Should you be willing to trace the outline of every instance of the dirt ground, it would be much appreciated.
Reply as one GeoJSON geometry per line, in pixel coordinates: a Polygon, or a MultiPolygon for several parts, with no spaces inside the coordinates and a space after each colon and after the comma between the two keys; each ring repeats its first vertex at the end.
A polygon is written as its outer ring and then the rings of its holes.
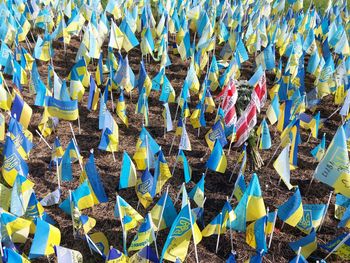
{"type": "MultiPolygon", "coordinates": [[[[92,232],[102,231],[108,238],[110,244],[122,251],[122,234],[120,220],[114,217],[115,194],[118,187],[122,156],[124,150],[132,156],[135,151],[135,145],[142,126],[142,116],[135,114],[135,106],[137,102],[137,89],[133,91],[131,99],[127,93],[125,98],[129,120],[129,129],[119,120],[114,111],[113,115],[119,126],[119,150],[116,154],[116,163],[111,154],[97,149],[101,133],[98,129],[98,110],[90,113],[86,108],[88,93],[88,88],[79,108],[81,131],[79,135],[77,122],[72,123],[84,162],[89,155],[89,149],[95,149],[95,161],[109,199],[107,203],[100,204],[91,209],[87,209],[82,212],[94,218],[98,221],[92,232]]],[[[35,148],[31,152],[29,163],[30,173],[29,177],[35,184],[36,197],[41,198],[57,188],[56,175],[48,170],[51,155],[50,151],[34,132],[40,122],[43,109],[32,105],[36,97],[24,90],[25,100],[33,107],[33,114],[29,129],[34,135],[35,148]]],[[[314,182],[308,195],[306,191],[316,165],[309,151],[319,143],[313,138],[306,144],[309,132],[301,129],[302,142],[299,147],[298,164],[299,168],[291,172],[291,183],[299,185],[304,204],[313,204],[326,203],[331,189],[322,183],[314,182]]],[[[228,166],[225,175],[209,171],[206,177],[205,188],[206,201],[204,216],[205,224],[209,223],[218,213],[233,190],[236,174],[230,184],[228,180],[241,149],[234,149],[227,158],[228,166]]],[[[175,141],[175,147],[169,156],[169,148],[175,132],[171,132],[163,136],[164,123],[161,114],[163,108],[159,102],[159,93],[152,91],[149,100],[149,125],[148,130],[162,148],[170,168],[172,168],[176,158],[179,136],[175,141]]],[[[189,192],[205,170],[204,164],[208,157],[206,153],[208,148],[204,138],[205,134],[214,123],[215,114],[206,114],[207,127],[202,129],[197,139],[197,131],[187,124],[187,130],[191,140],[192,151],[186,153],[192,169],[192,180],[186,187],[189,192]]],[[[279,176],[272,166],[272,161],[269,166],[257,171],[266,207],[272,212],[292,195],[292,191],[288,191],[283,183],[278,185],[279,176]]],[[[264,262],[287,262],[296,255],[289,247],[288,242],[297,240],[304,236],[301,231],[286,225],[281,229],[282,221],[278,219],[271,248],[264,258],[264,262]]],[[[62,235],[61,245],[82,252],[85,262],[103,262],[97,254],[91,255],[85,241],[73,238],[71,219],[56,206],[44,208],[57,223],[62,235]]],[[[216,235],[203,239],[198,248],[199,262],[223,262],[228,258],[230,251],[230,236],[228,232],[220,238],[219,253],[215,254],[216,235]]],[[[54,43],[55,53],[53,61],[56,73],[63,79],[67,77],[79,46],[79,38],[73,38],[64,55],[62,43],[54,43]]],[[[178,96],[186,76],[188,65],[181,60],[178,55],[174,55],[169,50],[172,65],[165,71],[178,96]]],[[[335,196],[333,195],[326,219],[321,231],[317,233],[319,244],[326,243],[342,231],[337,228],[338,223],[334,218],[334,208],[335,196]]],[[[237,253],[237,261],[242,262],[255,252],[245,242],[245,233],[234,232],[234,247],[237,253]]],[[[72,137],[68,121],[60,121],[56,133],[48,137],[47,140],[52,146],[55,136],[58,136],[64,149],[72,137]]],[[[327,147],[340,123],[340,117],[336,113],[321,129],[319,134],[327,133],[327,147]]],[[[173,177],[167,182],[170,186],[170,196],[174,199],[183,181],[183,171],[178,166],[173,177]]],[[[266,165],[279,143],[279,135],[274,126],[269,126],[274,145],[270,150],[259,151],[266,165]]],[[[66,199],[69,189],[76,189],[81,169],[76,162],[73,166],[74,182],[62,183],[62,197],[66,199]]],[[[322,118],[328,117],[336,108],[333,104],[333,97],[327,96],[317,108],[321,113],[322,118]]],[[[141,52],[138,46],[129,52],[129,62],[136,76],[139,70],[141,52]]],[[[138,200],[134,188],[118,191],[121,196],[136,208],[138,200]]],[[[241,79],[249,79],[254,73],[254,63],[251,59],[242,65],[241,79]]],[[[146,64],[148,74],[152,78],[158,73],[159,65],[153,61],[146,64]]],[[[169,230],[160,231],[157,241],[159,251],[161,251],[169,230]]],[[[47,64],[38,62],[39,70],[42,80],[47,81],[47,64]]],[[[312,262],[326,254],[319,247],[308,260],[312,262]]],[[[195,262],[194,247],[192,242],[185,262],[195,262]]],[[[267,87],[271,89],[274,79],[274,73],[267,72],[267,87]]],[[[189,106],[192,112],[198,100],[198,95],[192,94],[189,106]]],[[[308,91],[312,86],[312,79],[307,73],[305,84],[308,91]]],[[[137,230],[137,229],[128,232],[128,246],[137,230]]],[[[266,112],[267,103],[259,116],[258,125],[266,112]]],[[[245,175],[247,184],[253,172],[248,170],[245,175]]],[[[341,262],[340,258],[332,256],[328,262],[341,262]]],[[[170,104],[173,119],[175,114],[176,104],[170,104]]],[[[147,210],[140,206],[139,211],[142,215],[146,215],[147,210]]],[[[28,253],[31,242],[27,241],[24,252],[28,253]]],[[[90,64],[89,71],[94,72],[95,67],[90,64]]],[[[108,107],[111,112],[111,103],[109,99],[108,107]]],[[[180,201],[175,207],[180,210],[180,201]]],[[[35,262],[46,262],[45,258],[35,262]]],[[[160,198],[156,196],[154,203],[160,198]]],[[[106,49],[103,57],[106,58],[106,49]]],[[[234,200],[233,207],[237,204],[234,200]]],[[[8,84],[12,83],[8,78],[8,84]]],[[[116,104],[116,94],[114,98],[116,104]]]]}

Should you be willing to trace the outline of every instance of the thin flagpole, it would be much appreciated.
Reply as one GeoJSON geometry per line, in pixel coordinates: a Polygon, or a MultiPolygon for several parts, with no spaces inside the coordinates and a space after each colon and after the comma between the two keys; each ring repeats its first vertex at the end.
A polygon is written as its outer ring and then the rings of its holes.
{"type": "Polygon", "coordinates": [[[192,221],[192,213],[189,200],[187,200],[188,207],[189,211],[189,216],[191,227],[191,228],[194,244],[195,253],[196,263],[199,263],[198,257],[197,246],[196,242],[195,237],[192,221]]]}
{"type": "Polygon", "coordinates": [[[340,243],[335,247],[334,247],[332,251],[328,253],[328,255],[323,259],[325,260],[332,254],[338,250],[340,246],[341,247],[350,237],[350,233],[348,233],[340,243]]]}
{"type": "Polygon", "coordinates": [[[123,244],[124,254],[127,255],[126,242],[127,235],[125,229],[125,228],[122,217],[121,216],[120,205],[118,195],[118,193],[116,193],[116,198],[119,212],[119,216],[121,223],[123,234],[123,244]]]}
{"type": "Polygon", "coordinates": [[[221,228],[222,216],[222,212],[220,212],[220,223],[218,231],[217,241],[216,246],[216,255],[218,252],[219,244],[220,240],[221,228]]]}
{"type": "Polygon", "coordinates": [[[275,213],[274,219],[272,227],[272,232],[270,236],[268,247],[269,248],[271,247],[273,236],[275,228],[275,226],[277,218],[278,208],[277,210],[276,208],[275,213]]]}
{"type": "Polygon", "coordinates": [[[321,231],[322,226],[326,217],[329,206],[331,201],[331,196],[332,198],[333,191],[331,191],[329,196],[325,211],[323,216],[321,220],[321,222],[319,228],[315,231],[321,231]]]}
{"type": "Polygon", "coordinates": [[[159,258],[159,255],[157,245],[156,236],[154,230],[154,226],[152,218],[150,213],[149,211],[148,215],[151,225],[152,229],[151,231],[153,239],[154,239],[155,247],[157,258],[159,258]]]}
{"type": "Polygon", "coordinates": [[[155,237],[155,241],[156,240],[158,236],[159,230],[163,216],[165,208],[166,203],[168,196],[169,186],[168,184],[167,189],[165,195],[165,199],[163,204],[160,216],[157,228],[157,232],[155,237]]]}
{"type": "Polygon", "coordinates": [[[296,261],[294,262],[299,263],[300,256],[301,252],[301,247],[298,248],[298,249],[296,261]]]}
{"type": "Polygon", "coordinates": [[[37,129],[35,130],[36,132],[45,143],[51,151],[52,149],[52,148],[46,140],[38,130],[37,129]]]}

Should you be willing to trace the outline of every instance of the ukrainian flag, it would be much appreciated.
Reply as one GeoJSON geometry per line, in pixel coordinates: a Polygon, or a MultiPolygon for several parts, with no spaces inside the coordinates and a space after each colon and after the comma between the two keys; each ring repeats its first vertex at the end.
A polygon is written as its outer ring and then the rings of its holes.
{"type": "Polygon", "coordinates": [[[204,193],[205,175],[203,174],[201,179],[200,180],[190,192],[188,195],[192,200],[194,200],[198,207],[203,207],[204,197],[204,193]]]}
{"type": "Polygon", "coordinates": [[[267,248],[265,234],[265,230],[267,222],[267,216],[263,216],[254,222],[249,225],[248,226],[246,230],[246,243],[257,250],[258,251],[262,251],[262,249],[265,253],[267,252],[267,248]]]}
{"type": "Polygon", "coordinates": [[[64,101],[58,100],[53,97],[46,97],[46,103],[48,112],[51,117],[56,117],[64,120],[73,121],[77,119],[78,119],[79,115],[78,106],[78,101],[76,100],[68,101],[64,101]]]}
{"type": "Polygon", "coordinates": [[[234,187],[233,194],[236,198],[239,202],[240,201],[246,189],[246,186],[244,176],[242,173],[240,173],[237,178],[234,187]]]}
{"type": "Polygon", "coordinates": [[[223,221],[223,216],[221,211],[216,217],[202,230],[202,236],[207,237],[215,234],[219,235],[220,234],[225,234],[226,230],[226,222],[223,221]]]}
{"type": "Polygon", "coordinates": [[[34,183],[30,181],[25,177],[21,175],[18,174],[13,185],[11,196],[11,202],[10,206],[11,212],[12,213],[18,216],[22,216],[25,214],[30,198],[31,194],[33,190],[34,183]]]}
{"type": "Polygon", "coordinates": [[[4,82],[2,74],[0,72],[0,108],[6,111],[11,109],[12,99],[11,94],[8,93],[4,87],[4,82]]]}
{"type": "Polygon", "coordinates": [[[43,220],[39,218],[36,218],[36,229],[33,241],[30,249],[29,256],[30,259],[38,258],[38,257],[51,255],[51,254],[55,253],[54,249],[55,244],[56,246],[60,245],[61,237],[61,233],[59,229],[51,225],[43,220]]]}
{"type": "Polygon", "coordinates": [[[250,182],[247,188],[234,211],[235,215],[238,217],[232,222],[230,227],[239,231],[245,231],[246,227],[246,222],[253,221],[258,219],[266,215],[266,211],[258,178],[258,176],[254,173],[250,182]]]}
{"type": "Polygon", "coordinates": [[[190,241],[192,234],[192,230],[194,234],[193,238],[195,243],[197,244],[201,241],[202,237],[201,233],[192,215],[190,215],[190,210],[188,205],[185,205],[181,210],[174,222],[171,228],[165,243],[163,249],[160,261],[162,262],[165,259],[174,262],[178,258],[182,261],[184,261],[186,257],[190,241]]]}
{"type": "Polygon", "coordinates": [[[187,159],[183,150],[179,150],[179,152],[177,158],[177,162],[181,162],[183,164],[184,178],[185,183],[188,183],[191,179],[192,171],[191,167],[190,167],[187,159]]]}
{"type": "Polygon", "coordinates": [[[90,74],[90,83],[89,94],[87,106],[87,109],[91,111],[92,110],[96,110],[100,94],[100,90],[96,85],[94,80],[92,76],[90,74]]]}
{"type": "Polygon", "coordinates": [[[136,167],[135,166],[130,157],[127,153],[128,152],[124,151],[123,156],[123,158],[121,168],[120,178],[119,185],[119,189],[121,189],[131,187],[136,185],[137,177],[136,167]]]}
{"type": "Polygon", "coordinates": [[[155,231],[159,231],[172,226],[172,225],[174,221],[177,216],[177,213],[172,200],[168,194],[167,192],[163,194],[159,200],[151,210],[150,213],[151,213],[153,224],[154,222],[155,231]],[[163,214],[161,218],[161,216],[163,210],[163,214]],[[159,224],[159,229],[158,227],[159,224]]]}
{"type": "Polygon", "coordinates": [[[324,133],[321,141],[320,144],[319,144],[313,149],[311,151],[312,156],[316,159],[316,161],[320,162],[323,157],[325,153],[326,147],[326,142],[325,133],[324,133]]]}
{"type": "Polygon", "coordinates": [[[343,194],[338,194],[336,195],[335,206],[335,218],[340,220],[343,217],[344,213],[350,205],[350,198],[348,198],[342,195],[343,194]]]}
{"type": "Polygon", "coordinates": [[[20,123],[15,120],[15,119],[11,117],[8,129],[8,132],[10,132],[10,137],[15,145],[18,152],[24,160],[28,160],[30,150],[33,148],[33,144],[31,140],[25,136],[23,129],[20,124],[20,123]]]}
{"type": "Polygon", "coordinates": [[[225,173],[227,165],[227,160],[224,152],[222,148],[221,144],[217,139],[216,141],[213,150],[206,164],[206,167],[211,170],[214,171],[222,173],[225,173]]]}
{"type": "Polygon", "coordinates": [[[5,247],[3,250],[4,255],[4,259],[9,263],[30,263],[30,261],[26,259],[26,258],[22,256],[13,249],[5,247]]]}
{"type": "Polygon", "coordinates": [[[150,213],[148,213],[143,222],[140,226],[136,235],[135,235],[133,240],[128,250],[129,251],[136,251],[140,250],[154,241],[155,237],[154,231],[154,227],[150,213]]]}
{"type": "Polygon", "coordinates": [[[32,114],[32,110],[30,106],[17,94],[15,94],[14,99],[12,105],[11,112],[11,116],[13,116],[17,121],[21,123],[25,130],[26,128],[27,130],[32,114]]]}
{"type": "Polygon", "coordinates": [[[307,204],[303,205],[303,216],[302,218],[297,225],[297,229],[298,228],[305,233],[310,233],[312,229],[317,229],[320,225],[322,219],[326,211],[326,205],[324,204],[307,204]]]}
{"type": "Polygon", "coordinates": [[[121,89],[119,98],[117,102],[117,109],[116,109],[118,117],[122,120],[124,124],[128,127],[128,117],[126,113],[126,108],[124,96],[124,91],[125,90],[121,89]]]}
{"type": "Polygon", "coordinates": [[[154,196],[159,193],[164,185],[172,176],[169,167],[162,151],[161,149],[158,153],[158,157],[156,161],[154,175],[154,183],[152,189],[151,195],[154,196]]]}
{"type": "Polygon", "coordinates": [[[314,178],[334,188],[337,192],[342,194],[350,198],[350,191],[347,184],[345,182],[350,182],[350,174],[348,165],[349,159],[346,141],[346,137],[343,126],[341,126],[336,133],[323,158],[318,165],[314,173],[314,178]]]}
{"type": "Polygon", "coordinates": [[[9,236],[14,243],[25,243],[29,234],[30,231],[30,227],[32,223],[30,220],[27,220],[16,216],[8,212],[4,211],[3,210],[0,217],[1,221],[1,225],[4,227],[5,231],[6,232],[2,232],[3,236],[4,239],[7,234],[9,236]]]}
{"type": "Polygon", "coordinates": [[[114,262],[123,263],[128,263],[129,261],[128,257],[123,254],[123,253],[116,249],[111,246],[110,250],[109,251],[108,255],[105,262],[108,263],[116,263],[114,262]]]}
{"type": "Polygon", "coordinates": [[[119,217],[122,221],[124,225],[125,229],[125,231],[127,231],[136,227],[138,223],[142,221],[143,219],[144,218],[121,197],[118,194],[114,212],[115,217],[119,217]]]}
{"type": "Polygon", "coordinates": [[[303,216],[303,210],[301,194],[300,193],[299,188],[297,188],[294,194],[283,204],[278,207],[278,217],[286,223],[294,227],[299,223],[303,216]]]}
{"type": "Polygon", "coordinates": [[[152,194],[155,182],[153,177],[147,167],[146,169],[138,180],[135,188],[136,190],[137,195],[142,205],[146,208],[152,203],[154,195],[152,194]]]}
{"type": "Polygon", "coordinates": [[[308,236],[304,237],[299,240],[294,242],[290,242],[289,245],[291,247],[293,251],[297,253],[300,246],[301,248],[301,255],[305,258],[307,259],[317,248],[317,239],[315,230],[312,230],[312,231],[308,236]]]}
{"type": "Polygon", "coordinates": [[[14,143],[8,135],[6,139],[4,147],[4,159],[2,167],[2,175],[7,184],[11,186],[12,187],[18,174],[23,176],[26,177],[28,173],[28,168],[27,163],[23,160],[21,156],[16,149],[16,147],[14,143]]]}
{"type": "Polygon", "coordinates": [[[286,128],[289,122],[291,115],[291,109],[293,104],[292,100],[287,100],[281,104],[279,110],[280,114],[279,115],[277,126],[277,130],[281,132],[286,128]]]}
{"type": "MultiPolygon", "coordinates": [[[[75,190],[71,192],[73,202],[75,207],[76,207],[80,210],[86,209],[94,206],[94,200],[89,187],[88,182],[86,179],[83,183],[78,186],[75,190]]],[[[60,205],[59,207],[66,213],[70,215],[71,214],[70,203],[70,199],[69,197],[63,201],[60,205]]]]}

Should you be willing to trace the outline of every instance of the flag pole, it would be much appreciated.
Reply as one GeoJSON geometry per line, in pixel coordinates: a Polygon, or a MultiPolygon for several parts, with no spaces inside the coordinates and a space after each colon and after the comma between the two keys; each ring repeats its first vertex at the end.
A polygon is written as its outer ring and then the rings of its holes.
{"type": "Polygon", "coordinates": [[[350,237],[350,233],[349,232],[339,244],[338,242],[338,245],[331,250],[324,259],[325,260],[332,254],[338,250],[340,246],[341,247],[350,237]]]}
{"type": "Polygon", "coordinates": [[[72,222],[73,232],[73,236],[75,240],[76,237],[76,233],[74,225],[74,217],[73,212],[74,212],[72,208],[72,194],[70,189],[69,192],[69,199],[70,203],[71,215],[72,222]]]}
{"type": "Polygon", "coordinates": [[[57,174],[58,188],[61,189],[60,182],[60,178],[59,169],[58,160],[56,156],[56,170],[57,174]]]}
{"type": "Polygon", "coordinates": [[[297,257],[295,263],[299,263],[300,255],[301,255],[301,251],[302,247],[300,247],[298,248],[297,257]]]}
{"type": "Polygon", "coordinates": [[[217,241],[216,246],[216,255],[218,252],[219,245],[221,230],[222,215],[222,212],[220,212],[220,223],[218,231],[217,241]]]}
{"type": "Polygon", "coordinates": [[[191,228],[193,239],[194,246],[195,252],[196,263],[199,263],[198,257],[197,246],[195,238],[193,226],[192,221],[192,213],[190,205],[190,201],[188,199],[187,201],[189,212],[189,216],[191,227],[191,228]]]}
{"type": "Polygon", "coordinates": [[[156,236],[154,230],[154,224],[152,218],[150,214],[150,212],[148,212],[148,215],[152,229],[151,230],[152,236],[154,240],[155,247],[157,258],[159,258],[158,248],[157,247],[156,236]]]}
{"type": "MultiPolygon", "coordinates": [[[[51,151],[52,149],[52,148],[46,140],[38,130],[37,129],[35,130],[36,132],[45,143],[51,151]]],[[[15,115],[14,117],[16,118],[15,115]]]]}
{"type": "Polygon", "coordinates": [[[318,229],[317,228],[316,233],[319,229],[320,232],[322,228],[322,224],[323,224],[326,217],[329,206],[331,201],[331,196],[332,198],[333,191],[331,191],[329,196],[328,201],[326,206],[325,211],[321,220],[320,225],[318,229]]]}
{"type": "Polygon", "coordinates": [[[271,162],[277,153],[277,152],[281,146],[281,142],[278,147],[276,149],[271,158],[266,166],[267,168],[271,162]]]}
{"type": "Polygon", "coordinates": [[[176,204],[179,198],[183,188],[184,186],[185,188],[185,184],[184,181],[180,188],[179,193],[178,191],[177,196],[174,202],[174,206],[176,204]]]}
{"type": "Polygon", "coordinates": [[[181,150],[179,150],[177,155],[176,158],[172,171],[171,175],[173,176],[177,165],[178,160],[177,162],[177,160],[179,155],[179,151],[181,150]]]}
{"type": "Polygon", "coordinates": [[[120,205],[118,197],[118,193],[116,193],[116,198],[119,212],[119,216],[121,223],[123,235],[123,245],[124,253],[127,257],[128,253],[127,255],[126,243],[127,235],[125,229],[124,223],[122,218],[121,216],[120,205]]]}
{"type": "Polygon", "coordinates": [[[236,136],[234,134],[235,126],[233,123],[232,127],[233,125],[231,138],[228,151],[228,156],[230,154],[231,148],[236,136]]]}
{"type": "Polygon", "coordinates": [[[278,209],[276,209],[275,212],[275,214],[273,223],[272,228],[272,232],[270,236],[268,247],[269,249],[271,246],[272,241],[275,228],[275,226],[277,218],[278,209]]]}
{"type": "Polygon", "coordinates": [[[155,241],[156,240],[159,232],[159,230],[163,216],[165,208],[166,203],[168,196],[169,186],[168,184],[167,189],[165,195],[165,197],[164,204],[163,204],[159,220],[157,228],[157,233],[155,237],[155,241]]]}
{"type": "MultiPolygon", "coordinates": [[[[78,150],[77,144],[78,146],[77,142],[73,128],[71,123],[69,122],[70,127],[73,137],[73,141],[74,145],[78,150]]],[[[82,171],[84,170],[83,167],[82,163],[80,158],[81,156],[78,156],[79,165],[80,165],[82,171]]],[[[80,155],[80,153],[78,154],[80,155]]]]}

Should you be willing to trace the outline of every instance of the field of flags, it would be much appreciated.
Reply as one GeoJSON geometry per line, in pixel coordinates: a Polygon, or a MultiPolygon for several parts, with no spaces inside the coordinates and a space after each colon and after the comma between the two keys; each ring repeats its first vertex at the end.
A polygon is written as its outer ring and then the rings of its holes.
{"type": "Polygon", "coordinates": [[[54,262],[63,263],[96,262],[122,263],[153,262],[253,262],[350,262],[350,91],[350,27],[347,0],[324,0],[324,8],[317,8],[312,1],[294,0],[107,0],[0,0],[0,240],[1,262],[54,262]]]}

